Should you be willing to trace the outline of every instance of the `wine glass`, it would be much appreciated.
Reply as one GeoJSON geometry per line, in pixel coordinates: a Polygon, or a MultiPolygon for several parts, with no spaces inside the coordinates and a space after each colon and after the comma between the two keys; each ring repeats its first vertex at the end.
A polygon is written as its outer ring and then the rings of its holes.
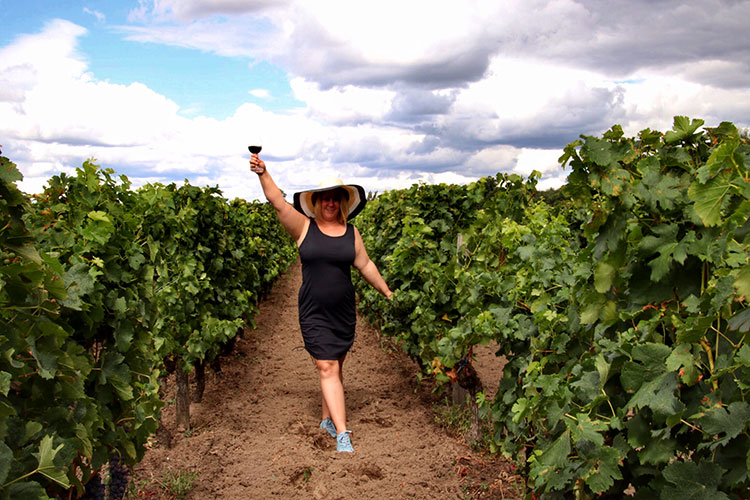
{"type": "Polygon", "coordinates": [[[250,145],[252,146],[248,146],[248,150],[249,150],[251,154],[258,154],[262,150],[262,146],[258,145],[250,145]]]}

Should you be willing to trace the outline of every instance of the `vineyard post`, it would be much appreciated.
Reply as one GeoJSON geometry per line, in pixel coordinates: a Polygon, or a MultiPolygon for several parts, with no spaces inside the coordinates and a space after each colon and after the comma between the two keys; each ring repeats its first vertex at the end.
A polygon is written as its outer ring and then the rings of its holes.
{"type": "Polygon", "coordinates": [[[184,369],[185,360],[180,360],[175,371],[176,383],[175,409],[176,413],[176,423],[179,431],[187,431],[190,427],[190,407],[189,384],[189,374],[184,369]]]}
{"type": "MultiPolygon", "coordinates": [[[[452,393],[452,400],[454,405],[465,405],[468,393],[467,390],[460,386],[456,381],[451,381],[452,393]]],[[[460,250],[463,245],[463,234],[460,232],[457,236],[456,258],[458,261],[458,257],[460,250]]]]}
{"type": "MultiPolygon", "coordinates": [[[[479,442],[481,439],[481,428],[479,416],[479,410],[476,398],[476,392],[470,391],[463,387],[457,381],[451,381],[453,404],[468,405],[471,412],[471,417],[470,426],[465,439],[470,442],[479,442]]],[[[463,233],[458,233],[457,237],[456,258],[457,260],[463,244],[463,233]]],[[[466,363],[471,363],[471,351],[470,349],[466,363]]]]}
{"type": "MultiPolygon", "coordinates": [[[[198,403],[202,402],[202,398],[205,390],[205,368],[206,364],[205,360],[204,360],[196,364],[194,374],[195,372],[195,379],[196,385],[195,390],[192,395],[191,402],[198,403]]],[[[217,360],[219,359],[217,355],[217,360]]]]}

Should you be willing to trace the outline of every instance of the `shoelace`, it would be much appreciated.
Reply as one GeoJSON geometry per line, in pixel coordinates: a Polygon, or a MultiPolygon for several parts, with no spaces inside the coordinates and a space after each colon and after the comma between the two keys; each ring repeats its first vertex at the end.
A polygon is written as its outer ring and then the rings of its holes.
{"type": "Polygon", "coordinates": [[[337,435],[337,451],[353,451],[353,447],[351,443],[350,435],[353,431],[344,431],[337,435]]]}

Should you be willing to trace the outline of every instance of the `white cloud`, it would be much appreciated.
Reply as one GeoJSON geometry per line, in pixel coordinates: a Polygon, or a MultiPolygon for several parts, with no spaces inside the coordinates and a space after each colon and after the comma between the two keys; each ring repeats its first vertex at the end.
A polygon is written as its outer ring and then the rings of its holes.
{"type": "Polygon", "coordinates": [[[249,94],[254,96],[255,97],[263,99],[269,99],[271,96],[269,90],[265,89],[253,89],[247,92],[249,93],[249,94]]]}
{"type": "Polygon", "coordinates": [[[131,11],[130,17],[134,19],[143,19],[153,17],[162,20],[177,19],[181,21],[187,21],[217,14],[225,14],[236,15],[251,12],[258,12],[270,7],[279,7],[288,3],[283,0],[155,0],[151,2],[139,0],[139,7],[131,11]]]}
{"type": "Polygon", "coordinates": [[[96,18],[97,22],[102,23],[106,22],[106,16],[102,12],[90,9],[88,7],[84,7],[83,10],[84,13],[94,16],[96,18]]]}
{"type": "Polygon", "coordinates": [[[447,52],[460,54],[476,35],[475,28],[483,23],[483,18],[500,15],[503,2],[468,2],[459,8],[454,1],[436,0],[383,0],[376,2],[342,2],[334,0],[325,0],[312,3],[302,2],[297,4],[305,19],[314,19],[333,41],[346,46],[368,64],[384,64],[407,65],[429,60],[443,60],[447,52]]]}
{"type": "Polygon", "coordinates": [[[391,102],[395,95],[394,91],[379,89],[370,89],[349,85],[326,90],[321,90],[317,84],[300,78],[294,78],[289,82],[295,98],[300,101],[305,102],[311,115],[319,120],[331,123],[352,123],[378,121],[390,110],[391,102]]]}
{"type": "Polygon", "coordinates": [[[677,77],[643,73],[634,82],[621,84],[624,90],[624,105],[626,112],[626,120],[622,124],[626,134],[633,135],[646,128],[664,131],[671,129],[674,115],[681,115],[704,119],[708,126],[716,126],[722,121],[732,121],[740,127],[748,123],[750,112],[750,95],[747,88],[730,89],[714,87],[684,80],[677,77]]]}
{"type": "MultiPolygon", "coordinates": [[[[728,119],[745,128],[749,124],[748,73],[750,39],[742,21],[747,6],[708,0],[695,7],[703,16],[695,16],[677,0],[668,0],[657,12],[646,2],[606,5],[588,0],[470,1],[425,0],[372,2],[237,0],[140,0],[131,13],[131,25],[118,27],[129,40],[177,46],[281,66],[290,77],[293,96],[304,105],[285,112],[270,112],[255,104],[238,102],[235,113],[222,121],[200,116],[200,107],[186,109],[142,84],[116,85],[96,78],[76,43],[88,31],[67,21],[52,21],[39,34],[22,36],[0,50],[0,132],[7,154],[20,164],[30,187],[49,174],[77,166],[91,156],[131,178],[136,186],[149,180],[189,179],[195,183],[220,186],[227,196],[261,197],[257,181],[247,169],[247,145],[259,142],[277,183],[289,192],[314,186],[321,175],[335,175],[380,191],[422,182],[465,182],[500,171],[527,175],[533,170],[544,172],[539,187],[558,187],[567,175],[557,164],[563,145],[582,133],[599,134],[617,122],[632,136],[645,127],[668,130],[675,114],[704,118],[709,126],[728,119]],[[720,20],[727,33],[716,29],[720,20]]],[[[274,98],[268,90],[254,87],[248,94],[265,101],[274,98]]]]}
{"type": "Polygon", "coordinates": [[[521,144],[533,137],[539,144],[549,140],[559,143],[577,138],[577,133],[600,128],[621,115],[620,91],[617,85],[603,77],[589,71],[538,62],[497,57],[491,63],[486,77],[458,93],[454,106],[453,118],[464,117],[458,126],[465,136],[484,142],[501,142],[521,144]]]}

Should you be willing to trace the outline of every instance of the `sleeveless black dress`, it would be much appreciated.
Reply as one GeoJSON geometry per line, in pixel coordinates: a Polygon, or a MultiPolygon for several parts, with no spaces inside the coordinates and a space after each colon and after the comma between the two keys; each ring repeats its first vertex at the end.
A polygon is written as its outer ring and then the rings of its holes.
{"type": "Polygon", "coordinates": [[[337,360],[347,353],[353,343],[356,323],[355,296],[350,270],[355,258],[354,229],[352,225],[348,224],[344,235],[337,237],[328,236],[321,232],[314,218],[310,220],[308,231],[299,249],[302,266],[303,281],[298,294],[299,319],[305,348],[315,360],[337,360]]]}

